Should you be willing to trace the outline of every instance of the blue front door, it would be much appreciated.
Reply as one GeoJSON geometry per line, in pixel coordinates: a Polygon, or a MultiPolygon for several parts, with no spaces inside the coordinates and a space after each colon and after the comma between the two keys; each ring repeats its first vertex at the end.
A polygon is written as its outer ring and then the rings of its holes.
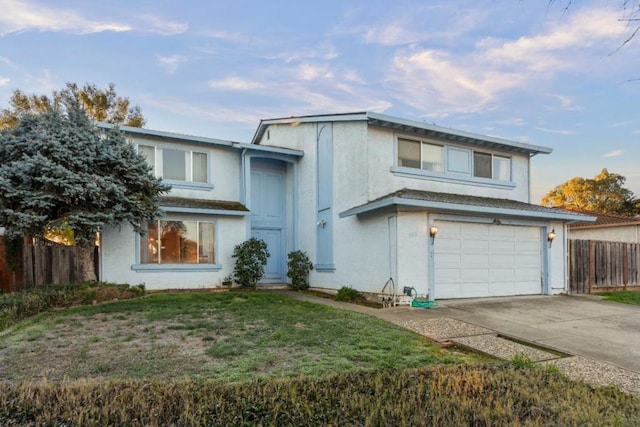
{"type": "Polygon", "coordinates": [[[251,159],[251,236],[261,239],[266,243],[270,256],[268,260],[262,282],[267,283],[283,283],[285,278],[285,192],[285,170],[282,162],[270,160],[251,159]]]}

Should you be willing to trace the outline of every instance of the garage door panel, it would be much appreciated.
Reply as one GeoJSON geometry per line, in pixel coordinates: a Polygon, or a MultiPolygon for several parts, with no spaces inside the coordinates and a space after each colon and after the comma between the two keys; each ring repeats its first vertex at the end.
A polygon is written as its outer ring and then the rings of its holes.
{"type": "Polygon", "coordinates": [[[479,269],[471,268],[466,268],[461,270],[461,274],[460,275],[464,283],[471,283],[480,281],[487,282],[490,280],[490,270],[487,268],[477,268],[479,269]]]}
{"type": "Polygon", "coordinates": [[[540,259],[540,255],[515,255],[515,268],[533,268],[537,270],[539,267],[540,259]]]}
{"type": "Polygon", "coordinates": [[[485,224],[478,224],[462,223],[462,237],[467,238],[477,238],[486,239],[489,235],[489,226],[485,224]]]}
{"type": "Polygon", "coordinates": [[[539,227],[447,222],[438,220],[439,232],[435,240],[435,298],[452,298],[536,294],[541,294],[540,278],[541,274],[541,233],[539,227]]]}
{"type": "Polygon", "coordinates": [[[516,249],[516,245],[514,241],[506,241],[498,240],[496,241],[491,241],[489,245],[489,251],[493,253],[514,253],[515,249],[516,249]]]}
{"type": "Polygon", "coordinates": [[[517,248],[519,253],[534,253],[539,255],[540,249],[540,244],[539,240],[537,241],[530,241],[518,242],[517,244],[517,248]]]}
{"type": "Polygon", "coordinates": [[[509,269],[491,268],[489,276],[491,282],[514,282],[516,278],[516,274],[514,269],[509,269]]]}
{"type": "Polygon", "coordinates": [[[465,252],[470,253],[476,252],[481,253],[486,253],[489,249],[489,242],[486,240],[482,240],[468,239],[470,240],[465,240],[463,244],[465,252]]]}
{"type": "Polygon", "coordinates": [[[488,265],[493,268],[504,268],[506,267],[513,268],[515,261],[515,255],[511,254],[496,253],[489,255],[489,261],[488,265]]]}
{"type": "Polygon", "coordinates": [[[489,265],[489,256],[486,254],[481,255],[473,254],[469,255],[464,255],[461,257],[463,262],[459,265],[463,265],[466,267],[475,267],[479,266],[486,267],[489,265]]]}
{"type": "Polygon", "coordinates": [[[532,241],[539,242],[540,236],[540,229],[536,227],[517,227],[515,231],[516,232],[516,236],[520,241],[524,240],[528,240],[532,241]]]}
{"type": "Polygon", "coordinates": [[[436,283],[449,284],[459,284],[461,281],[461,269],[439,269],[436,273],[435,277],[436,283]]]}
{"type": "Polygon", "coordinates": [[[499,226],[493,228],[491,231],[491,239],[496,240],[508,240],[513,241],[515,238],[516,232],[513,227],[499,226]]]}
{"type": "Polygon", "coordinates": [[[438,240],[438,244],[442,247],[443,251],[441,252],[446,253],[446,251],[458,251],[462,249],[462,241],[461,239],[449,238],[439,238],[438,240]]]}
{"type": "Polygon", "coordinates": [[[460,268],[461,265],[463,265],[462,254],[456,253],[449,253],[445,254],[439,254],[436,258],[435,262],[442,268],[460,268]]]}

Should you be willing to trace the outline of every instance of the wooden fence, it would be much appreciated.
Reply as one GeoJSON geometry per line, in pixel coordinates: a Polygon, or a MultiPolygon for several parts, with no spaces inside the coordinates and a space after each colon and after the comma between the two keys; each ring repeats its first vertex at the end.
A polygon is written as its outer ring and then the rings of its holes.
{"type": "MultiPolygon", "coordinates": [[[[79,264],[79,259],[77,247],[73,246],[57,245],[25,245],[23,248],[23,284],[26,289],[35,286],[49,284],[56,284],[73,283],[81,281],[81,276],[79,264]]],[[[94,263],[97,275],[98,271],[98,247],[94,255],[94,263]]]]}
{"type": "Polygon", "coordinates": [[[621,290],[640,290],[639,272],[640,268],[640,244],[597,241],[587,240],[569,240],[569,284],[571,293],[588,293],[621,290]]]}

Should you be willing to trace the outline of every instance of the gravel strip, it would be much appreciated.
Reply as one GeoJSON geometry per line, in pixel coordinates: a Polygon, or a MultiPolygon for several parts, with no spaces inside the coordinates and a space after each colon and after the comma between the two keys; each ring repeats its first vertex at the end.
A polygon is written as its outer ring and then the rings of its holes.
{"type": "Polygon", "coordinates": [[[403,323],[402,326],[435,340],[440,341],[444,341],[451,338],[487,334],[494,334],[492,330],[473,325],[465,322],[449,318],[434,318],[432,319],[425,319],[408,321],[403,323]]]}
{"type": "Polygon", "coordinates": [[[516,355],[522,354],[526,356],[534,362],[553,359],[558,359],[558,355],[550,353],[499,337],[491,335],[481,335],[479,336],[460,337],[452,340],[455,343],[463,345],[493,356],[503,359],[508,360],[512,359],[516,355]]]}
{"type": "Polygon", "coordinates": [[[566,375],[571,379],[585,382],[597,386],[614,386],[627,393],[640,396],[640,374],[635,372],[601,362],[578,356],[558,359],[544,362],[542,363],[555,365],[566,375]]]}

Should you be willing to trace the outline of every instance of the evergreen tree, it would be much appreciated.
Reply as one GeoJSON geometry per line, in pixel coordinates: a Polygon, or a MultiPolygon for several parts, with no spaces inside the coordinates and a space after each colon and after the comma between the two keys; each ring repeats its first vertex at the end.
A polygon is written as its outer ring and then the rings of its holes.
{"type": "Polygon", "coordinates": [[[40,237],[48,230],[64,224],[73,230],[75,242],[79,249],[82,279],[88,281],[96,280],[93,264],[93,253],[96,235],[102,226],[129,223],[136,231],[141,232],[141,223],[159,217],[158,196],[171,189],[153,176],[143,156],[139,155],[118,129],[103,131],[94,126],[84,110],[78,105],[71,104],[63,110],[52,109],[36,115],[22,115],[15,127],[0,131],[0,226],[5,227],[8,235],[40,237]]]}

